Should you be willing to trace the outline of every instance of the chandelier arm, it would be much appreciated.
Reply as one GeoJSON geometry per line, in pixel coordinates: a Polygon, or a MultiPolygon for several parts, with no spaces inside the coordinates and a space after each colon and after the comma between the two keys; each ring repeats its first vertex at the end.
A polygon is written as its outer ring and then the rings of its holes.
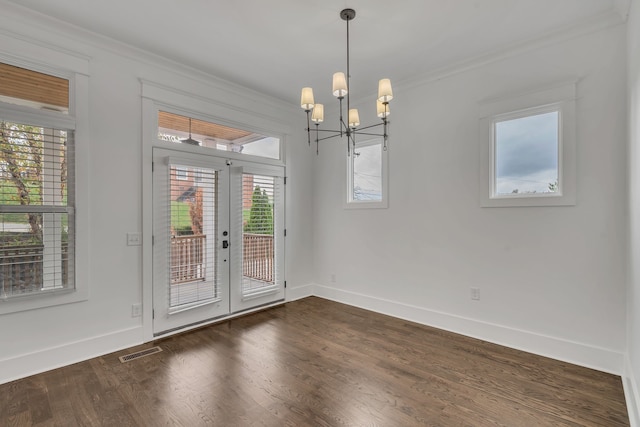
{"type": "Polygon", "coordinates": [[[358,131],[358,135],[375,136],[384,137],[385,135],[381,133],[371,133],[361,132],[359,129],[358,131]]]}
{"type": "Polygon", "coordinates": [[[358,128],[358,132],[361,133],[360,131],[376,127],[381,126],[385,123],[380,122],[382,123],[376,123],[378,124],[371,125],[364,127],[360,127],[358,128]]]}
{"type": "Polygon", "coordinates": [[[349,134],[349,127],[344,121],[342,116],[340,117],[341,129],[341,135],[342,137],[342,133],[349,134]]]}
{"type": "Polygon", "coordinates": [[[316,130],[319,132],[326,132],[339,134],[342,132],[338,130],[321,129],[319,128],[316,130]]]}
{"type": "Polygon", "coordinates": [[[356,138],[355,140],[356,134],[356,129],[352,128],[348,138],[347,137],[348,155],[349,157],[350,155],[351,150],[355,156],[356,138]]]}
{"type": "Polygon", "coordinates": [[[346,127],[344,123],[343,116],[343,97],[339,97],[339,105],[340,103],[339,110],[340,114],[339,121],[342,125],[341,127],[340,125],[340,135],[342,138],[343,132],[343,126],[346,127]]]}
{"type": "Polygon", "coordinates": [[[307,128],[306,128],[308,135],[308,145],[310,146],[311,139],[310,136],[310,110],[304,110],[306,111],[307,119],[307,128]]]}
{"type": "Polygon", "coordinates": [[[389,123],[386,118],[383,118],[384,131],[383,138],[383,150],[386,151],[387,151],[388,147],[387,148],[388,136],[388,125],[389,123]]]}
{"type": "Polygon", "coordinates": [[[316,141],[322,141],[338,137],[341,135],[337,134],[333,134],[335,135],[328,136],[321,138],[320,138],[316,141]]]}

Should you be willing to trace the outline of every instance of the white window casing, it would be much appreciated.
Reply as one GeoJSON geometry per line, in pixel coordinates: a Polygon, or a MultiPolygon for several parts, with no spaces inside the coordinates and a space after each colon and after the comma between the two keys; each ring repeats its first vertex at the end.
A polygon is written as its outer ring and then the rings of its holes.
{"type": "Polygon", "coordinates": [[[546,206],[571,206],[576,204],[576,82],[572,81],[549,86],[543,89],[535,89],[511,96],[494,99],[483,102],[479,105],[480,112],[479,129],[480,151],[480,203],[482,207],[523,207],[546,206]],[[558,183],[556,192],[536,192],[505,194],[497,191],[496,160],[496,124],[531,117],[557,111],[558,125],[557,142],[558,146],[557,161],[558,174],[557,179],[558,183]]]}
{"type": "Polygon", "coordinates": [[[0,315],[81,301],[88,299],[87,273],[88,255],[87,231],[88,227],[87,205],[88,137],[88,59],[47,47],[31,45],[25,41],[8,38],[0,50],[0,62],[63,78],[69,80],[69,107],[68,114],[0,101],[0,118],[6,122],[35,126],[43,129],[41,162],[43,169],[41,204],[21,205],[3,205],[3,212],[7,213],[40,215],[42,224],[42,272],[41,289],[37,292],[28,292],[23,295],[4,295],[0,300],[0,315]],[[56,150],[65,131],[67,140],[67,151],[65,155],[67,195],[66,200],[62,199],[59,185],[62,181],[59,168],[50,167],[58,162],[56,150]],[[61,240],[68,237],[70,250],[65,266],[65,278],[60,267],[66,254],[60,252],[61,240]],[[41,58],[46,58],[47,63],[43,63],[41,58]]]}

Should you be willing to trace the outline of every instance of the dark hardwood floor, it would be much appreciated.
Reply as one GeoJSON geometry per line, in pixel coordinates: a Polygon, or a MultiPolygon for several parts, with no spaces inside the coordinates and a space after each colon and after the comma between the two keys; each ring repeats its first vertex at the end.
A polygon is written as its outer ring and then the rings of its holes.
{"type": "Polygon", "coordinates": [[[620,377],[541,357],[314,297],[98,358],[0,386],[0,426],[196,426],[205,425],[228,426],[364,426],[624,426],[629,424],[620,377]],[[117,357],[159,344],[163,352],[122,364],[117,357]]]}

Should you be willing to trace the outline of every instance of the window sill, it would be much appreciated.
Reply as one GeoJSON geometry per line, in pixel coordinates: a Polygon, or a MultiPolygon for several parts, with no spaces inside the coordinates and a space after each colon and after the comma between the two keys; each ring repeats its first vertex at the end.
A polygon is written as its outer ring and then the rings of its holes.
{"type": "Polygon", "coordinates": [[[567,195],[549,195],[543,194],[535,195],[531,194],[526,196],[509,196],[483,197],[481,204],[482,207],[529,207],[570,206],[576,206],[576,201],[575,196],[572,197],[567,195]]]}
{"type": "Polygon", "coordinates": [[[0,299],[0,315],[20,312],[25,311],[85,301],[89,298],[85,289],[77,289],[74,290],[47,291],[40,293],[27,294],[23,296],[19,296],[0,299]]]}
{"type": "Polygon", "coordinates": [[[384,209],[388,208],[388,202],[385,200],[382,201],[370,202],[361,201],[363,202],[353,201],[355,202],[347,202],[343,205],[345,209],[384,209]]]}

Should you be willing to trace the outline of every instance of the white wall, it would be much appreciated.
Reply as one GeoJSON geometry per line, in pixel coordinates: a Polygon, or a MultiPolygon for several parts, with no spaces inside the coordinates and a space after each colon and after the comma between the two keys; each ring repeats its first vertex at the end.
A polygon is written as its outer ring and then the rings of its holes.
{"type": "Polygon", "coordinates": [[[638,401],[640,402],[640,351],[640,4],[633,0],[628,22],[628,42],[629,124],[629,216],[630,223],[629,244],[629,285],[627,299],[627,334],[628,346],[627,350],[625,387],[630,415],[632,420],[632,425],[640,425],[638,401]]]}
{"type": "MultiPolygon", "coordinates": [[[[299,129],[300,113],[294,101],[289,105],[198,73],[180,66],[64,26],[24,11],[17,6],[1,2],[0,32],[18,43],[22,40],[90,57],[90,162],[88,175],[76,178],[89,183],[89,212],[77,212],[89,217],[89,228],[77,231],[89,237],[89,264],[78,268],[87,269],[89,280],[89,299],[84,302],[0,316],[0,383],[16,378],[143,342],[142,318],[131,318],[131,305],[142,301],[142,247],[126,247],[126,232],[143,230],[143,221],[150,219],[150,213],[142,210],[141,79],[145,79],[177,89],[229,103],[245,111],[267,111],[274,120],[286,124],[291,129],[299,129]]],[[[311,215],[311,155],[306,148],[306,135],[297,130],[287,137],[286,155],[289,184],[287,188],[287,274],[288,290],[293,294],[311,283],[311,230],[308,222],[311,215]]],[[[10,43],[0,47],[0,51],[13,48],[10,43]]]]}
{"type": "MultiPolygon", "coordinates": [[[[612,28],[516,53],[455,73],[398,88],[391,104],[389,209],[344,211],[342,202],[344,181],[344,144],[333,143],[322,146],[314,181],[314,278],[320,295],[515,347],[620,374],[625,347],[626,137],[626,45],[624,24],[612,28]],[[567,207],[506,208],[481,208],[479,200],[479,146],[478,105],[481,101],[572,78],[580,79],[577,88],[577,206],[567,207]],[[470,287],[480,287],[481,301],[470,300],[470,287]]],[[[361,113],[361,119],[368,125],[367,114],[361,113]]],[[[359,111],[375,111],[365,107],[359,111]]]]}
{"type": "MultiPolygon", "coordinates": [[[[142,319],[131,317],[131,305],[142,301],[142,248],[126,246],[125,232],[141,230],[146,213],[142,209],[142,171],[140,78],[194,93],[207,86],[206,97],[220,96],[244,109],[266,111],[295,130],[287,139],[287,266],[288,298],[295,298],[312,293],[600,369],[621,373],[625,344],[626,174],[625,29],[621,26],[512,55],[457,73],[398,87],[392,104],[390,152],[390,208],[373,210],[343,210],[345,146],[336,142],[324,144],[317,160],[300,129],[303,120],[293,98],[291,106],[149,56],[30,15],[1,0],[0,33],[90,56],[91,156],[88,179],[90,189],[88,234],[90,243],[88,269],[90,296],[87,302],[0,316],[0,382],[143,342],[142,319]],[[478,103],[482,100],[578,77],[578,204],[573,207],[533,208],[479,208],[478,103]],[[469,287],[481,288],[481,301],[470,301],[469,287]],[[229,88],[239,96],[229,98],[229,88]]],[[[639,312],[640,279],[634,270],[629,291],[629,372],[640,375],[639,312]]],[[[638,118],[638,55],[630,64],[633,93],[632,116],[638,118]]],[[[628,40],[638,40],[638,5],[634,2],[628,40]]],[[[637,185],[632,187],[632,228],[636,236],[639,223],[633,220],[640,199],[637,185]]],[[[633,149],[639,137],[636,119],[631,141],[633,149]]],[[[631,163],[636,166],[637,152],[632,149],[631,163]]],[[[632,252],[636,265],[638,249],[632,244],[632,252]]],[[[628,48],[631,54],[638,51],[637,44],[628,48]]],[[[632,182],[639,169],[632,167],[632,182]]]]}

